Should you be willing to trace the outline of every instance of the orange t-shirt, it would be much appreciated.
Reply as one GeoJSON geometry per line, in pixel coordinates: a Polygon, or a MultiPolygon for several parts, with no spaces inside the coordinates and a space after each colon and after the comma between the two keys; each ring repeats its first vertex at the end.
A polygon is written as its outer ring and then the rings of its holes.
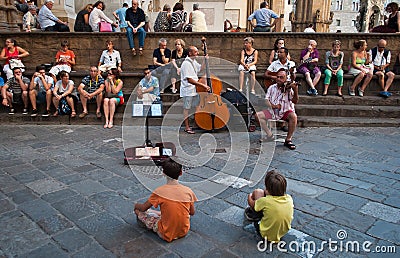
{"type": "Polygon", "coordinates": [[[196,195],[194,193],[190,188],[180,184],[172,185],[167,184],[157,188],[151,195],[148,200],[156,209],[160,205],[161,218],[158,224],[158,230],[165,241],[170,242],[175,239],[183,237],[186,235],[190,228],[190,217],[189,213],[191,207],[197,199],[196,195]]]}
{"type": "Polygon", "coordinates": [[[71,50],[67,50],[66,52],[60,51],[57,52],[56,56],[56,60],[58,60],[58,65],[67,65],[71,66],[68,62],[64,61],[66,62],[59,61],[61,57],[62,58],[65,60],[71,60],[76,57],[75,56],[74,52],[71,50]]]}

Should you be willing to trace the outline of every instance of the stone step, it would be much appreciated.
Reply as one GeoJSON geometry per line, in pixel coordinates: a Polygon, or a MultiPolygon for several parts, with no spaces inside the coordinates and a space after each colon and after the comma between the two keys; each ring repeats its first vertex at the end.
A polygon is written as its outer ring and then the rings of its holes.
{"type": "Polygon", "coordinates": [[[368,96],[360,97],[356,96],[356,97],[345,95],[341,97],[333,95],[321,96],[320,95],[316,96],[300,95],[299,98],[299,104],[316,105],[354,105],[377,106],[400,106],[400,94],[395,94],[388,98],[383,98],[379,96],[368,96]]]}
{"type": "Polygon", "coordinates": [[[313,105],[298,104],[296,107],[296,113],[300,116],[313,116],[317,115],[323,117],[354,117],[385,118],[400,118],[400,106],[371,106],[349,105],[345,105],[341,106],[335,105],[313,105]]]}
{"type": "Polygon", "coordinates": [[[298,119],[299,120],[298,125],[300,127],[400,127],[400,118],[372,118],[350,117],[332,117],[310,116],[299,116],[298,119]]]}

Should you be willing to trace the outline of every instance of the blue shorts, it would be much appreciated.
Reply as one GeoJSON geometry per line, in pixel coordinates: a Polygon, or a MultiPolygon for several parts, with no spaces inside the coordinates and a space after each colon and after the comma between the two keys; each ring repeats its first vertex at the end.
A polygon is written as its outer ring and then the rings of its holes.
{"type": "Polygon", "coordinates": [[[46,92],[44,91],[39,91],[37,95],[36,101],[38,102],[36,103],[43,104],[41,103],[46,103],[46,92]]]}

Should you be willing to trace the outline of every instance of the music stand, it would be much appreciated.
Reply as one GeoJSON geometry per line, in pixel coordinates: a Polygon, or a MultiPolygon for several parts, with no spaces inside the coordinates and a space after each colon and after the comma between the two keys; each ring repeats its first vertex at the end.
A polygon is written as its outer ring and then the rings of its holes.
{"type": "Polygon", "coordinates": [[[149,137],[149,124],[148,122],[149,118],[163,118],[162,107],[162,102],[160,101],[149,102],[139,101],[132,101],[132,117],[145,117],[145,134],[146,138],[144,144],[141,146],[133,147],[125,149],[124,154],[124,163],[129,165],[129,162],[133,162],[136,164],[148,164],[148,161],[153,161],[158,165],[162,161],[171,156],[175,156],[176,150],[175,145],[171,142],[162,142],[154,144],[151,141],[149,137]]]}

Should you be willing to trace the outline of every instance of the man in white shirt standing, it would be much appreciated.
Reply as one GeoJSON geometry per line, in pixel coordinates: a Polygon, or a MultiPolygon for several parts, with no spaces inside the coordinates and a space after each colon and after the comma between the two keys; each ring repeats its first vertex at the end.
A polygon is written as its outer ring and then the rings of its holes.
{"type": "Polygon", "coordinates": [[[183,99],[183,112],[185,128],[184,131],[189,134],[193,134],[195,133],[190,127],[188,118],[190,109],[198,105],[198,94],[196,90],[196,86],[200,86],[205,88],[207,92],[211,89],[209,86],[198,81],[198,74],[200,71],[202,66],[196,61],[196,57],[197,57],[199,53],[198,49],[194,46],[190,46],[188,50],[188,57],[186,57],[181,67],[181,80],[180,95],[183,99]]]}
{"type": "Polygon", "coordinates": [[[40,26],[43,31],[50,31],[65,32],[69,32],[70,30],[68,26],[68,23],[62,21],[53,14],[51,10],[52,9],[54,4],[54,0],[45,0],[43,5],[39,12],[38,19],[40,26]]]}

